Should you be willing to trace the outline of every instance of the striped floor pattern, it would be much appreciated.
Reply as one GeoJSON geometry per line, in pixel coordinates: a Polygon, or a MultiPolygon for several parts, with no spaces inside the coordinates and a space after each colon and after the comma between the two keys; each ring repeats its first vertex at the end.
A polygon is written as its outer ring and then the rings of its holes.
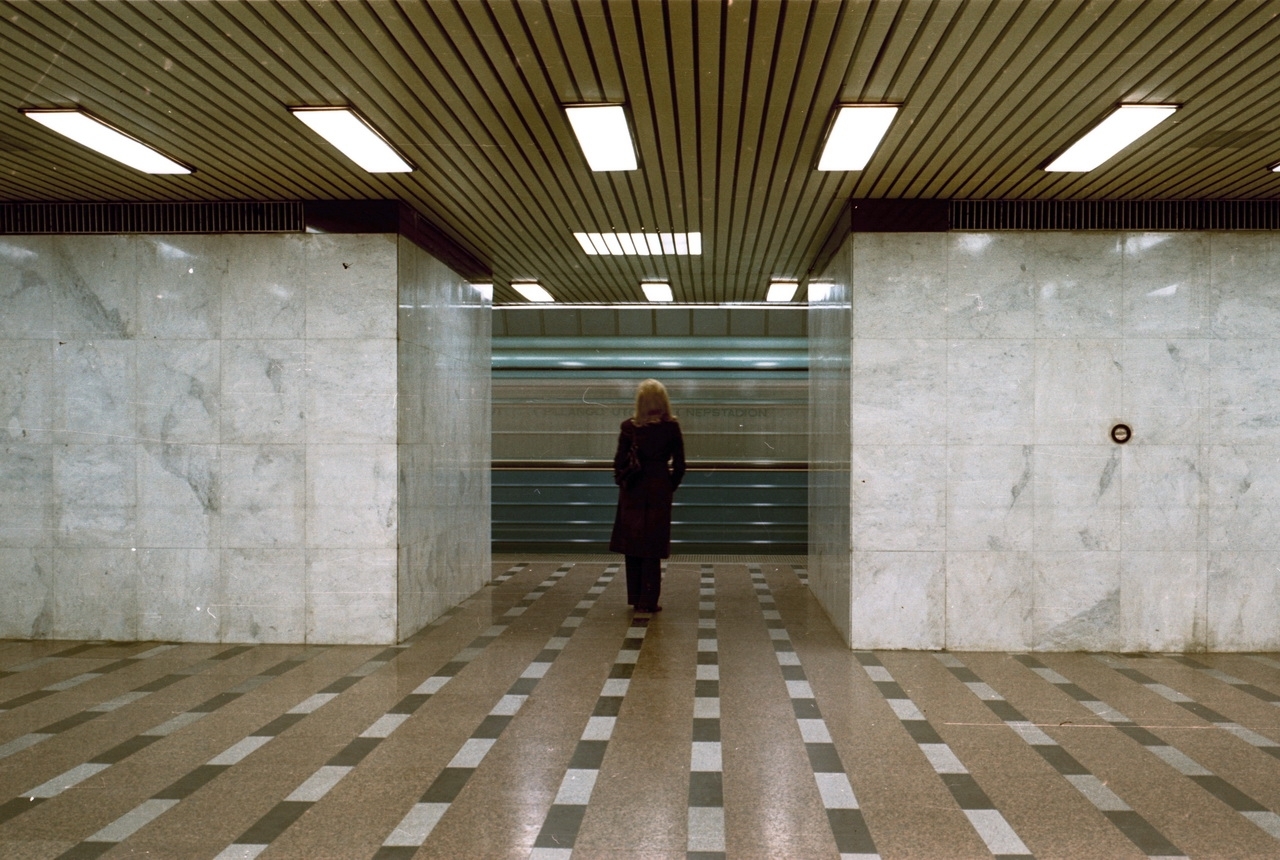
{"type": "Polygon", "coordinates": [[[809,592],[804,558],[673,560],[666,565],[661,613],[632,612],[616,559],[496,559],[490,585],[395,647],[0,641],[0,858],[334,858],[518,858],[522,860],[986,858],[1280,858],[1280,657],[1274,654],[1058,654],[850,651],[809,592]]]}

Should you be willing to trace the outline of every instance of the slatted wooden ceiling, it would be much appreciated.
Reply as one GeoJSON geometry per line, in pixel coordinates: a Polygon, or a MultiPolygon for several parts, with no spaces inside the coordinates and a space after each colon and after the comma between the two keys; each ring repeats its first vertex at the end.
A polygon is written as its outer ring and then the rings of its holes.
{"type": "Polygon", "coordinates": [[[178,200],[399,198],[493,268],[497,302],[517,300],[508,281],[537,278],[562,302],[636,302],[642,278],[668,277],[679,301],[761,301],[770,276],[805,276],[847,198],[1248,199],[1280,197],[1280,175],[1266,171],[1280,156],[1280,0],[1138,0],[1110,2],[971,0],[752,2],[745,0],[442,0],[438,2],[51,2],[0,2],[0,199],[11,201],[178,200]],[[17,113],[20,108],[81,106],[198,169],[189,177],[147,177],[65,143],[17,113]],[[1092,174],[1046,174],[1040,166],[1120,101],[1183,104],[1174,120],[1092,174]],[[297,123],[287,106],[353,105],[411,159],[418,169],[407,175],[366,175],[297,123]],[[834,105],[842,101],[901,103],[900,114],[868,168],[860,173],[819,173],[813,168],[834,105]],[[639,171],[591,174],[560,106],[597,100],[626,103],[639,149],[639,171]],[[587,257],[571,235],[576,231],[701,231],[702,257],[587,257]]]}

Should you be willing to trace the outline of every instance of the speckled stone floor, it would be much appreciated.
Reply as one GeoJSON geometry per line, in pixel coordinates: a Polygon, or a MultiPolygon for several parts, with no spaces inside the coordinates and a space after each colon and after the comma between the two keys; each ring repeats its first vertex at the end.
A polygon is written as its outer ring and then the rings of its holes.
{"type": "Polygon", "coordinates": [[[850,652],[806,589],[803,559],[716,557],[668,564],[660,614],[635,615],[626,604],[624,576],[612,559],[587,556],[563,560],[498,558],[492,584],[410,640],[395,647],[0,642],[0,858],[581,858],[1007,858],[1280,857],[1280,659],[1270,654],[1169,655],[850,652]]]}

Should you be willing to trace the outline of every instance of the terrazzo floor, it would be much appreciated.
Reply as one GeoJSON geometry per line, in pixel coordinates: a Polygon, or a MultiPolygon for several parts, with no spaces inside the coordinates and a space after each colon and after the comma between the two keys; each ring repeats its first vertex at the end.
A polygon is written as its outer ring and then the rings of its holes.
{"type": "Polygon", "coordinates": [[[533,858],[537,860],[660,858],[1280,858],[1280,658],[1273,654],[1168,655],[850,652],[807,590],[802,557],[674,559],[667,567],[660,614],[637,615],[626,605],[624,576],[615,561],[586,556],[577,559],[495,558],[493,583],[415,636],[395,647],[0,641],[0,858],[533,858]]]}

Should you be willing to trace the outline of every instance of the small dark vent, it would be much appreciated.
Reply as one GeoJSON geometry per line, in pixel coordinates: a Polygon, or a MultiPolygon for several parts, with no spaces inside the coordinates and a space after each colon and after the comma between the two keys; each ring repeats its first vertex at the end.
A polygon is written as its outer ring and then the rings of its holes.
{"type": "Polygon", "coordinates": [[[302,202],[193,202],[177,203],[111,202],[107,203],[0,203],[0,234],[215,233],[258,233],[303,232],[305,228],[302,202]]]}
{"type": "Polygon", "coordinates": [[[1220,201],[1051,201],[1029,200],[951,200],[950,225],[952,230],[1273,230],[1280,229],[1280,200],[1220,201]]]}

